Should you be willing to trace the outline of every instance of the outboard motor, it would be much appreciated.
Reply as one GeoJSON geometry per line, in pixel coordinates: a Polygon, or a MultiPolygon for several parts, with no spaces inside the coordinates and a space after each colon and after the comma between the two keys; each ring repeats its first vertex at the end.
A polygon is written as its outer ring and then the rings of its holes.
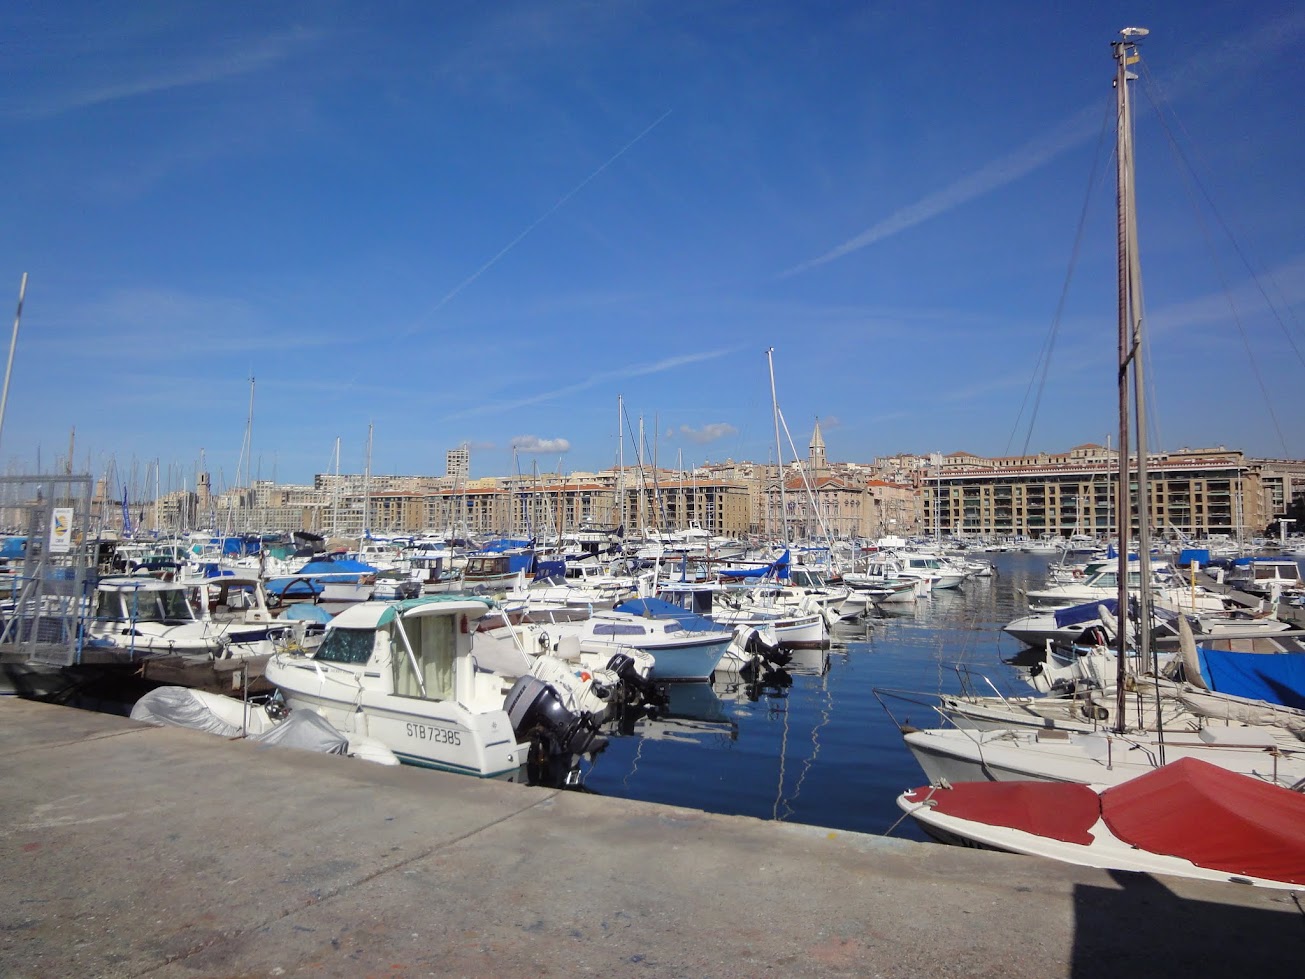
{"type": "Polygon", "coordinates": [[[788,664],[792,657],[792,652],[784,649],[779,643],[769,643],[760,630],[754,629],[747,639],[744,645],[744,651],[757,656],[772,668],[779,668],[788,664]]]}
{"type": "Polygon", "coordinates": [[[519,678],[505,700],[505,708],[518,740],[531,740],[532,750],[541,749],[546,764],[563,760],[569,765],[574,756],[601,751],[606,745],[606,740],[598,735],[597,726],[587,712],[578,715],[569,710],[555,688],[532,675],[519,678]]]}
{"type": "Polygon", "coordinates": [[[650,678],[641,674],[634,658],[628,654],[617,652],[607,662],[605,669],[617,675],[623,683],[627,696],[625,702],[640,705],[664,706],[669,699],[664,689],[657,684],[650,678]]]}

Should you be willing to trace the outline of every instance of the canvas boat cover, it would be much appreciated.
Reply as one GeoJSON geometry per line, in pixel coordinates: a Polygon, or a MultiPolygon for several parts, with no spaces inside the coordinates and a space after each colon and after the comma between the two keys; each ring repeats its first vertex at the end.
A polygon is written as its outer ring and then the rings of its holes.
{"type": "Polygon", "coordinates": [[[260,743],[336,755],[348,755],[348,739],[320,715],[310,710],[295,710],[282,722],[263,734],[253,739],[260,743]]]}
{"type": "Polygon", "coordinates": [[[137,701],[130,713],[130,718],[159,726],[175,726],[231,738],[241,736],[241,727],[228,722],[214,712],[188,688],[177,686],[163,686],[148,692],[137,701]]]}
{"type": "Polygon", "coordinates": [[[948,788],[921,787],[907,794],[907,800],[918,804],[928,800],[938,813],[987,825],[1009,828],[1064,842],[1090,845],[1095,838],[1088,832],[1099,816],[1119,840],[1142,851],[1185,859],[1198,866],[1234,875],[1305,884],[1305,795],[1192,758],[1184,758],[1099,793],[1081,784],[1041,782],[985,782],[957,783],[948,788]]]}
{"type": "MultiPolygon", "coordinates": [[[[160,726],[180,727],[230,738],[241,737],[241,726],[230,723],[213,710],[200,695],[188,688],[177,686],[164,686],[151,691],[138,700],[130,715],[132,719],[160,726]]],[[[251,733],[249,740],[263,744],[276,745],[330,754],[345,755],[348,751],[348,739],[321,716],[310,710],[295,710],[282,722],[261,733],[251,733]]],[[[237,711],[240,707],[239,702],[231,701],[237,711]]]]}
{"type": "Polygon", "coordinates": [[[773,562],[761,567],[745,569],[741,568],[726,568],[718,569],[718,575],[722,580],[731,579],[759,579],[773,575],[779,579],[789,579],[790,552],[787,548],[780,557],[773,562]]]}
{"type": "Polygon", "coordinates": [[[373,566],[366,563],[345,558],[318,558],[307,563],[300,568],[296,574],[301,575],[337,575],[345,573],[364,574],[373,574],[378,570],[373,566]]]}
{"type": "Polygon", "coordinates": [[[1212,870],[1305,885],[1305,795],[1191,758],[1184,758],[1102,792],[1102,816],[1112,832],[1124,842],[1150,852],[1175,856],[1212,870]]]}
{"type": "Polygon", "coordinates": [[[1061,628],[1095,621],[1100,619],[1100,608],[1104,607],[1111,615],[1115,615],[1119,600],[1111,598],[1082,604],[1055,610],[1054,615],[1054,621],[1057,628],[1061,628]]]}
{"type": "Polygon", "coordinates": [[[957,782],[946,788],[921,787],[907,794],[907,800],[919,804],[927,799],[938,813],[987,825],[1010,828],[1045,838],[1086,845],[1094,842],[1089,830],[1101,816],[1099,795],[1086,785],[1074,783],[1029,781],[999,781],[995,782],[957,782]]]}
{"type": "Polygon", "coordinates": [[[1212,691],[1305,710],[1305,654],[1294,653],[1266,654],[1230,652],[1198,648],[1200,670],[1207,687],[1212,691]]]}

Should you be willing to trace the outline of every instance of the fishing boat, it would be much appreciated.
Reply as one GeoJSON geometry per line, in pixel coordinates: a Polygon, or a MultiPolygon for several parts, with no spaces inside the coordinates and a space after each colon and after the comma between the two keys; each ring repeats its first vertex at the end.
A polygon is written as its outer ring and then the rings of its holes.
{"type": "Polygon", "coordinates": [[[265,671],[291,708],[316,710],[346,735],[361,734],[379,739],[405,764],[510,781],[550,781],[549,773],[571,771],[579,756],[601,749],[597,722],[587,711],[568,708],[577,704],[580,684],[593,682],[565,669],[548,682],[530,674],[530,664],[518,653],[510,661],[494,655],[511,647],[472,651],[476,623],[490,609],[487,601],[467,597],[438,595],[398,602],[361,602],[341,612],[328,624],[322,644],[310,655],[283,653],[271,658],[265,671]]]}

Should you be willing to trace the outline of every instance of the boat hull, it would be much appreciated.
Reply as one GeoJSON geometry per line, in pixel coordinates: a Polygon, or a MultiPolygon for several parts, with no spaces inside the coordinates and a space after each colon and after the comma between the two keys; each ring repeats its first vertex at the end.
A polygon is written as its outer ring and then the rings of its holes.
{"type": "Polygon", "coordinates": [[[267,679],[279,688],[291,708],[317,711],[343,733],[371,736],[391,750],[402,764],[493,779],[525,782],[529,743],[518,743],[505,709],[471,713],[458,703],[388,695],[359,694],[357,683],[350,683],[348,670],[339,678],[307,659],[277,657],[267,665],[267,679]]]}

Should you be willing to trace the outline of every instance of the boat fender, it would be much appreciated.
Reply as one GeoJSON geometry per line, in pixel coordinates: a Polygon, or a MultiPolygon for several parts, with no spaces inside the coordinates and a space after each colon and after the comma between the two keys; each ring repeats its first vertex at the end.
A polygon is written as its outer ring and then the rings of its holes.
{"type": "Polygon", "coordinates": [[[1109,709],[1100,705],[1084,705],[1082,711],[1085,716],[1090,719],[1100,721],[1106,721],[1109,717],[1109,709]]]}

